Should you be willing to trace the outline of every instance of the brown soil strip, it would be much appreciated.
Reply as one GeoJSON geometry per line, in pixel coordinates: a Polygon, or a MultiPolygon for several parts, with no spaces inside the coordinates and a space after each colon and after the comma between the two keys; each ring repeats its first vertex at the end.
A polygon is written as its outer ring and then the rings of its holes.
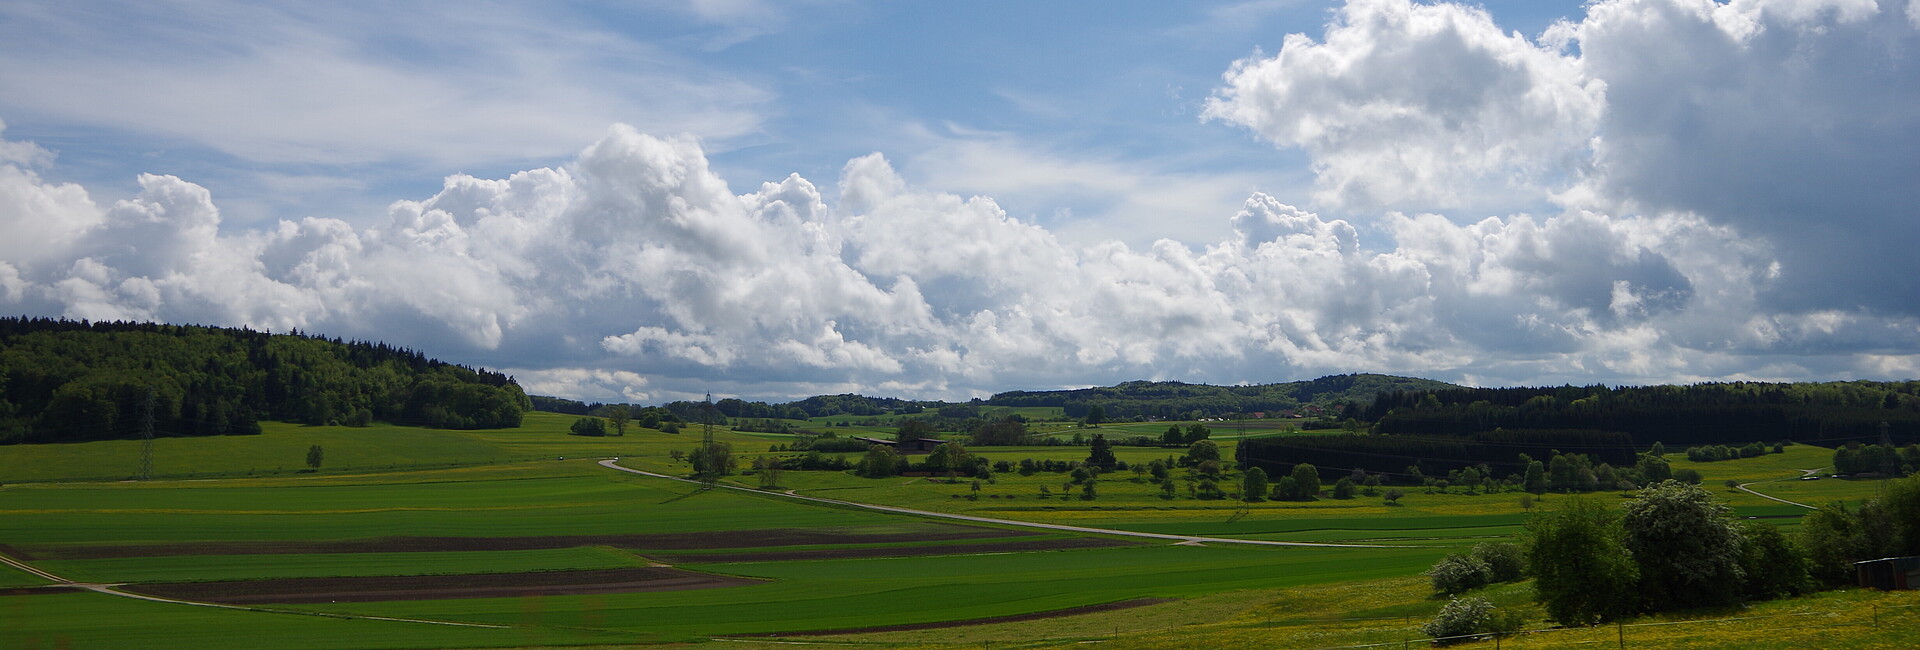
{"type": "Polygon", "coordinates": [[[1057,539],[900,547],[881,547],[780,551],[687,555],[668,555],[648,554],[650,558],[672,564],[784,561],[797,560],[872,558],[887,557],[911,557],[945,555],[1081,549],[1136,545],[1140,542],[1095,538],[1062,538],[1057,539]]]}
{"type": "Polygon", "coordinates": [[[122,587],[124,591],[174,599],[231,604],[352,602],[541,596],[668,591],[760,584],[758,580],[698,573],[668,568],[647,567],[626,569],[498,574],[426,576],[389,576],[346,578],[311,578],[220,582],[147,584],[122,587]]]}
{"type": "Polygon", "coordinates": [[[1024,614],[961,620],[871,627],[774,633],[730,635],[745,638],[755,638],[838,635],[923,630],[1037,620],[1135,608],[1172,601],[1165,598],[1138,598],[1122,601],[1024,614]]]}
{"type": "Polygon", "coordinates": [[[42,586],[40,587],[22,587],[0,588],[0,596],[24,596],[88,591],[79,587],[65,586],[42,586]]]}
{"type": "Polygon", "coordinates": [[[0,544],[0,555],[5,555],[27,563],[41,558],[26,552],[16,547],[5,544],[0,544]]]}
{"type": "Polygon", "coordinates": [[[647,534],[508,537],[391,537],[322,541],[262,541],[153,544],[34,546],[30,555],[10,550],[12,557],[40,559],[91,559],[165,556],[467,551],[505,551],[604,546],[656,550],[680,550],[864,543],[899,543],[983,539],[1031,535],[1032,532],[949,524],[927,524],[920,530],[909,532],[862,532],[860,528],[834,529],[774,529],[647,534]]]}

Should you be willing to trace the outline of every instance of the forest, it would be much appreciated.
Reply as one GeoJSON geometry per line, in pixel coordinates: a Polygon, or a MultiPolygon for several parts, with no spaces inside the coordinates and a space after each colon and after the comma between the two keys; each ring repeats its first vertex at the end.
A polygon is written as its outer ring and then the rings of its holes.
{"type": "Polygon", "coordinates": [[[516,427],[532,404],[516,383],[507,375],[433,360],[416,351],[380,343],[331,339],[297,333],[278,334],[233,328],[32,318],[0,318],[0,444],[155,437],[258,434],[260,419],[364,427],[376,420],[454,429],[516,427]]]}
{"type": "Polygon", "coordinates": [[[1382,392],[1365,410],[1363,419],[1375,422],[1376,433],[1462,435],[1498,429],[1573,429],[1615,431],[1629,434],[1641,445],[1657,441],[1670,445],[1744,444],[1757,440],[1789,440],[1828,446],[1849,442],[1879,442],[1882,432],[1899,444],[1920,441],[1920,382],[1851,381],[1820,383],[1705,383],[1686,386],[1466,388],[1382,392]]]}

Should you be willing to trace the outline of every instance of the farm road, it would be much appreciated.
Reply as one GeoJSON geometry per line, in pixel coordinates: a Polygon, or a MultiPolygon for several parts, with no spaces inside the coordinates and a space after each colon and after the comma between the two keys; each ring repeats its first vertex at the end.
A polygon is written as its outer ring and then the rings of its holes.
{"type": "MultiPolygon", "coordinates": [[[[908,515],[1082,533],[1166,540],[1182,544],[1221,543],[1272,546],[1361,548],[1419,548],[1403,545],[1349,544],[1255,540],[1167,534],[1033,522],[948,513],[863,503],[786,493],[769,492],[740,486],[715,484],[716,487],[812,502],[908,515]]],[[[705,485],[698,481],[640,470],[617,465],[617,458],[598,461],[602,466],[619,471],[698,485],[705,485]]]]}
{"type": "MultiPolygon", "coordinates": [[[[1751,485],[1767,481],[1755,481],[1734,486],[1739,490],[1766,499],[1789,505],[1810,509],[1817,509],[1812,506],[1768,495],[1748,488],[1751,485]]],[[[1818,469],[1803,469],[1798,471],[1803,472],[1802,477],[1811,476],[1820,470],[1818,469]]]]}

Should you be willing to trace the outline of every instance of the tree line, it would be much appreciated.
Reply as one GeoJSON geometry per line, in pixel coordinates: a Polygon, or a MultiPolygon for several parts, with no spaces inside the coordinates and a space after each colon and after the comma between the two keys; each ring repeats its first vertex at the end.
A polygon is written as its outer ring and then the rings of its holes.
{"type": "Polygon", "coordinates": [[[1351,374],[1322,377],[1315,380],[1244,386],[1219,386],[1169,381],[1133,381],[1107,387],[1054,391],[1011,391],[994,394],[986,403],[997,406],[1035,406],[1062,407],[1069,418],[1084,418],[1097,407],[1106,418],[1127,419],[1150,417],[1165,419],[1198,419],[1261,412],[1277,412],[1315,405],[1336,413],[1342,418],[1358,414],[1368,399],[1379,393],[1458,388],[1453,384],[1423,379],[1371,374],[1351,374]]]}
{"type": "Polygon", "coordinates": [[[259,420],[266,419],[324,425],[367,426],[376,420],[457,429],[515,427],[531,404],[518,385],[507,375],[433,360],[416,351],[376,342],[346,341],[298,333],[274,334],[246,329],[122,322],[95,322],[37,318],[0,318],[0,444],[77,441],[155,436],[243,435],[260,433],[259,420]]]}
{"type": "Polygon", "coordinates": [[[1588,430],[1495,430],[1462,435],[1352,434],[1317,436],[1292,436],[1246,439],[1239,443],[1236,455],[1245,466],[1261,467],[1271,473],[1287,473],[1295,463],[1308,463],[1322,467],[1363,468],[1371,472],[1400,473],[1410,466],[1418,469],[1417,474],[1439,474],[1471,467],[1491,468],[1504,474],[1526,470],[1520,454],[1543,459],[1561,452],[1583,454],[1595,462],[1619,466],[1634,465],[1637,459],[1632,438],[1625,433],[1588,430]]]}
{"type": "Polygon", "coordinates": [[[1364,411],[1363,418],[1375,422],[1375,432],[1462,435],[1497,429],[1585,429],[1623,432],[1643,440],[1660,440],[1672,444],[1745,444],[1754,440],[1789,440],[1827,445],[1848,441],[1876,442],[1883,431],[1901,443],[1920,441],[1920,382],[1853,381],[1818,383],[1704,383],[1687,386],[1460,388],[1379,393],[1364,411]]]}

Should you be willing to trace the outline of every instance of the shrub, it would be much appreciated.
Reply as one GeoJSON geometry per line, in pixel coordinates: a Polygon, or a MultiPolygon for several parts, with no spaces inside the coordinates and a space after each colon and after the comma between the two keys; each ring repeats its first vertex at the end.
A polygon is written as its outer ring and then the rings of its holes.
{"type": "Polygon", "coordinates": [[[1493,581],[1492,569],[1486,562],[1472,555],[1453,554],[1443,558],[1424,573],[1429,577],[1436,592],[1445,595],[1451,595],[1485,586],[1493,581]]]}
{"type": "Polygon", "coordinates": [[[1507,631],[1503,628],[1512,627],[1506,617],[1501,616],[1487,599],[1478,597],[1452,598],[1436,616],[1422,627],[1422,632],[1435,640],[1435,645],[1445,645],[1472,640],[1487,635],[1507,631]]]}
{"type": "Polygon", "coordinates": [[[1489,569],[1491,582],[1510,582],[1523,579],[1525,571],[1525,563],[1524,550],[1517,544],[1502,542],[1483,542],[1476,545],[1472,550],[1473,557],[1485,563],[1489,569]]]}
{"type": "Polygon", "coordinates": [[[572,435],[599,437],[606,435],[604,422],[598,418],[589,417],[577,419],[569,428],[572,435]]]}
{"type": "Polygon", "coordinates": [[[1353,481],[1350,477],[1343,477],[1336,482],[1332,492],[1332,497],[1336,499],[1353,499],[1355,491],[1355,485],[1353,481]]]}

